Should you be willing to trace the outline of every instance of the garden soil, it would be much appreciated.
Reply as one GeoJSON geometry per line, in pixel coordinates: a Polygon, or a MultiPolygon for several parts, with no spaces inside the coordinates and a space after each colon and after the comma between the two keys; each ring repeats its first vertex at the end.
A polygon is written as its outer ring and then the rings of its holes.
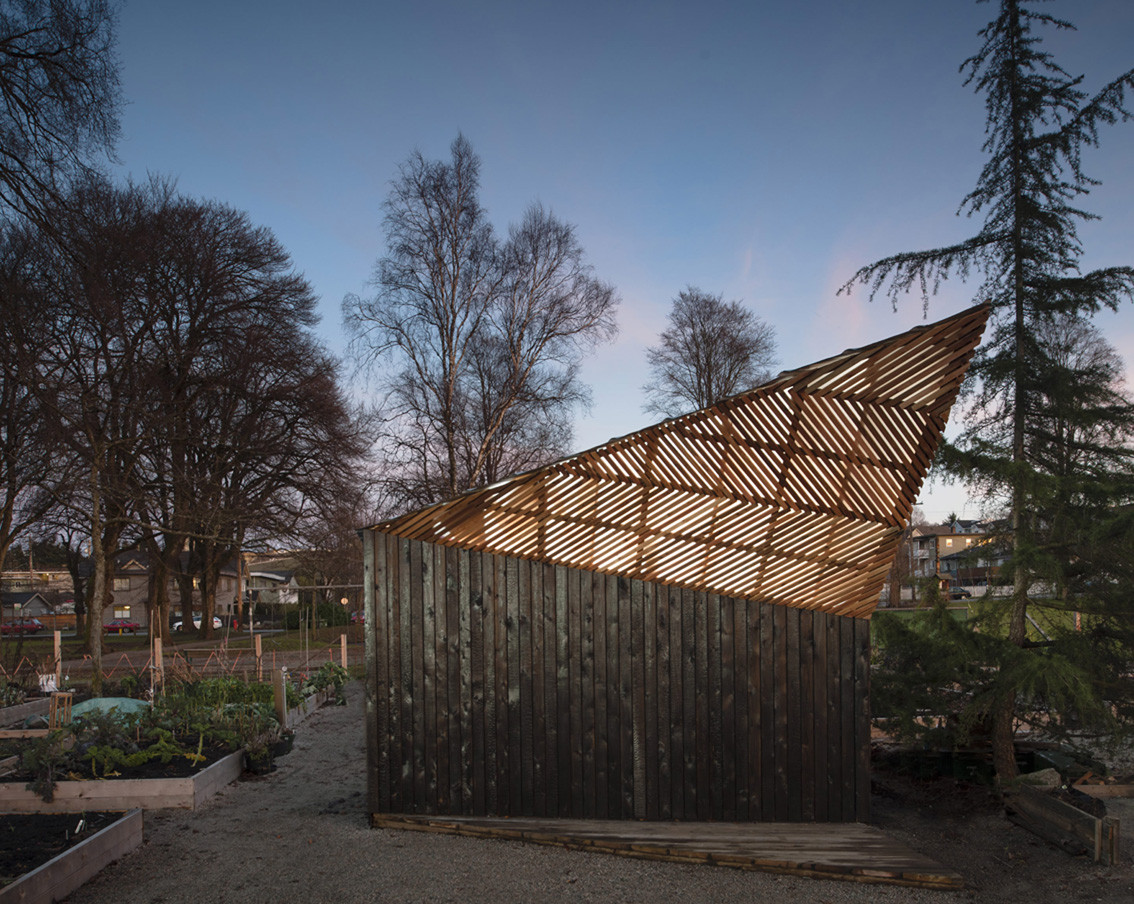
{"type": "Polygon", "coordinates": [[[321,708],[298,728],[294,749],[271,774],[234,783],[198,811],[146,812],[144,846],[109,867],[68,899],[73,904],[167,904],[221,902],[245,904],[389,902],[493,902],[634,902],[824,904],[843,902],[1020,902],[1048,904],[1082,901],[1127,904],[1134,900],[1134,806],[1123,821],[1123,858],[1119,866],[1103,867],[1053,848],[1005,819],[986,789],[953,781],[918,782],[887,774],[875,781],[874,823],[889,834],[965,876],[966,889],[948,892],[789,877],[708,866],[661,863],[519,843],[368,828],[361,686],[356,681],[347,687],[348,706],[321,708]]]}

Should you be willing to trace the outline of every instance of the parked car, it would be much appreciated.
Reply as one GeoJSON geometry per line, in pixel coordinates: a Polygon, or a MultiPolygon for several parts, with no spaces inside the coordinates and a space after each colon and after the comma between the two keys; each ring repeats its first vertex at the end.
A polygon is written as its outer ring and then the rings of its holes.
{"type": "Polygon", "coordinates": [[[962,588],[954,588],[949,593],[949,600],[955,600],[970,599],[972,596],[971,592],[962,588]]]}
{"type": "Polygon", "coordinates": [[[141,625],[128,619],[120,619],[112,620],[104,626],[104,630],[109,634],[132,634],[142,629],[141,625]]]}
{"type": "MultiPolygon", "coordinates": [[[[214,616],[212,620],[212,625],[214,629],[219,629],[223,627],[223,621],[218,617],[214,616]]],[[[179,620],[172,625],[172,631],[181,631],[183,628],[183,622],[179,620]]],[[[199,630],[201,626],[201,617],[199,616],[193,619],[193,628],[199,630]]]]}
{"type": "Polygon", "coordinates": [[[39,632],[43,629],[43,625],[35,618],[27,617],[25,618],[18,618],[11,621],[5,622],[0,626],[0,633],[7,635],[26,635],[35,634],[39,632]]]}

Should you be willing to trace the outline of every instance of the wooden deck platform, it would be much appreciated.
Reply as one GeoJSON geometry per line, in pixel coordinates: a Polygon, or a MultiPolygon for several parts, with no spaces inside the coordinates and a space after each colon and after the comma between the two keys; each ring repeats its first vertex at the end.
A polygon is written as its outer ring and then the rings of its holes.
{"type": "Polygon", "coordinates": [[[964,877],[891,838],[879,830],[862,824],[653,822],[614,820],[495,818],[371,814],[373,827],[446,833],[562,846],[571,849],[598,851],[636,858],[707,864],[819,878],[952,890],[964,887],[964,877]]]}

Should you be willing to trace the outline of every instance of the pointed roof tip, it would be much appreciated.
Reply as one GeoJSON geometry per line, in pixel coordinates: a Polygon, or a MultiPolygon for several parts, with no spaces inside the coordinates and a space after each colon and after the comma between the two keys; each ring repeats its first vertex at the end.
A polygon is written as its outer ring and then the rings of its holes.
{"type": "Polygon", "coordinates": [[[985,326],[990,308],[984,303],[940,320],[781,374],[766,383],[702,409],[661,422],[552,463],[373,526],[371,530],[406,538],[530,559],[788,605],[860,616],[870,614],[892,555],[940,439],[948,413],[985,326]]]}

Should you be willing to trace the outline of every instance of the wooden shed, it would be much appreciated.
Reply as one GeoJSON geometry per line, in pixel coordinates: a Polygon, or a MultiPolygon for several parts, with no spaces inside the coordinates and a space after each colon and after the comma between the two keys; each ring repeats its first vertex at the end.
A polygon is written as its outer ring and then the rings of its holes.
{"type": "Polygon", "coordinates": [[[366,569],[367,742],[370,813],[711,820],[864,821],[869,803],[869,619],[988,314],[981,306],[944,320],[782,375],[754,390],[543,467],[362,531],[366,569]]]}

